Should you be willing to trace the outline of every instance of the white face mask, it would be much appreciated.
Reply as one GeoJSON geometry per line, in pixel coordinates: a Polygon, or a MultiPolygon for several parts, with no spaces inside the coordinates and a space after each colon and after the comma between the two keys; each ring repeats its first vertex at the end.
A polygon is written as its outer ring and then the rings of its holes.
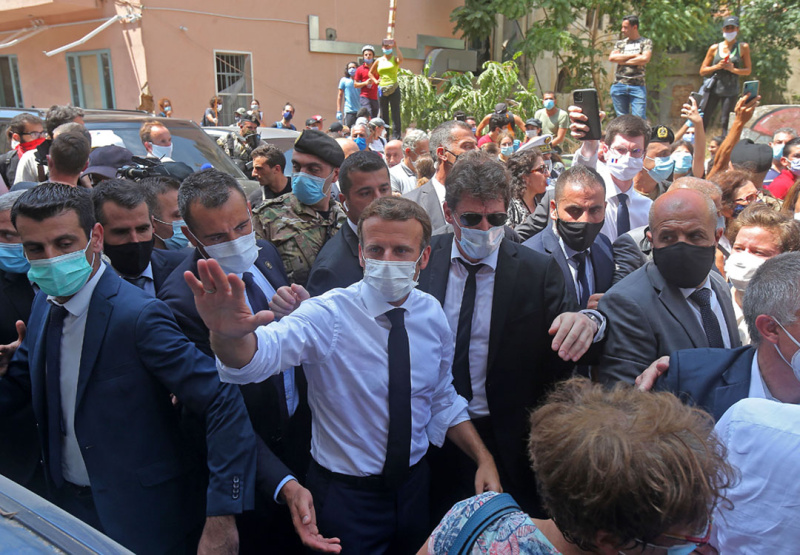
{"type": "Polygon", "coordinates": [[[785,328],[781,323],[776,320],[775,321],[792,341],[799,348],[792,356],[791,362],[786,360],[786,359],[779,349],[777,344],[773,344],[776,350],[783,361],[792,368],[795,378],[800,382],[800,344],[785,328]]]}
{"type": "Polygon", "coordinates": [[[223,107],[223,105],[222,104],[218,104],[216,108],[217,108],[217,111],[221,111],[223,107]]]}
{"type": "Polygon", "coordinates": [[[723,36],[725,40],[729,42],[733,41],[736,37],[738,33],[738,31],[734,31],[732,32],[723,32],[723,36]]]}
{"type": "Polygon", "coordinates": [[[259,248],[256,243],[255,233],[254,231],[249,234],[238,238],[234,240],[207,246],[203,246],[209,257],[215,259],[226,273],[231,273],[240,274],[246,271],[253,265],[257,258],[259,248]]]}
{"type": "Polygon", "coordinates": [[[11,139],[10,146],[12,150],[16,148],[20,143],[20,142],[13,139],[11,139]]]}
{"type": "Polygon", "coordinates": [[[481,260],[487,257],[500,247],[499,246],[504,236],[504,230],[503,226],[492,226],[488,231],[461,227],[457,221],[457,217],[455,217],[454,222],[461,232],[461,237],[458,241],[465,255],[470,258],[476,260],[481,260]]]}
{"type": "Polygon", "coordinates": [[[800,176],[800,158],[796,159],[794,159],[790,161],[789,169],[794,176],[800,176]]]}
{"type": "Polygon", "coordinates": [[[538,136],[538,130],[534,129],[530,129],[532,130],[526,130],[526,135],[528,138],[532,138],[538,136]]]}
{"type": "Polygon", "coordinates": [[[615,178],[621,181],[629,181],[642,170],[644,158],[634,158],[628,155],[620,157],[610,150],[606,156],[606,164],[611,175],[615,178]]]}
{"type": "Polygon", "coordinates": [[[172,144],[165,146],[155,144],[151,143],[151,151],[153,155],[157,158],[161,159],[166,158],[171,158],[173,148],[172,144]]]}
{"type": "Polygon", "coordinates": [[[732,285],[740,292],[744,292],[749,282],[752,278],[756,271],[767,259],[752,254],[746,251],[733,251],[726,261],[724,267],[726,276],[732,285]]]}
{"type": "Polygon", "coordinates": [[[363,281],[377,291],[382,299],[387,302],[392,302],[400,300],[410,293],[418,285],[415,279],[417,266],[421,258],[421,253],[416,261],[385,261],[362,257],[364,264],[364,276],[363,281]]]}
{"type": "Polygon", "coordinates": [[[796,212],[794,215],[794,219],[798,221],[800,221],[800,212],[796,212]]]}

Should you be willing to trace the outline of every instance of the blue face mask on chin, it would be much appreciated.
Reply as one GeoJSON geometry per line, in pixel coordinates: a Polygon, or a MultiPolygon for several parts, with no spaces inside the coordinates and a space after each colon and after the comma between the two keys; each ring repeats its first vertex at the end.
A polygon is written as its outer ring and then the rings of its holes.
{"type": "Polygon", "coordinates": [[[30,265],[24,254],[23,244],[19,243],[0,243],[0,268],[5,272],[13,274],[24,274],[29,270],[30,265]]]}

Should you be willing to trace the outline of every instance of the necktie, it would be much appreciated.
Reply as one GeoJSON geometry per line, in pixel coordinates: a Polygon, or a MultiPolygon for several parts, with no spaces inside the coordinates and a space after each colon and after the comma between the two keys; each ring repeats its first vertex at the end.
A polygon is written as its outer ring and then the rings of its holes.
{"type": "Polygon", "coordinates": [[[708,342],[710,348],[724,348],[724,344],[718,320],[712,309],[710,300],[712,293],[710,289],[703,288],[695,291],[689,297],[699,306],[701,314],[702,323],[708,342]]]}
{"type": "Polygon", "coordinates": [[[410,465],[411,427],[411,376],[409,342],[404,322],[404,309],[396,308],[385,313],[391,324],[388,341],[389,381],[389,419],[387,449],[383,474],[391,485],[399,485],[406,475],[410,465]]]}
{"type": "Polygon", "coordinates": [[[473,397],[469,364],[469,350],[476,291],[476,274],[483,264],[474,265],[468,264],[458,258],[457,260],[464,266],[468,273],[465,285],[459,314],[456,338],[456,343],[453,364],[453,383],[457,393],[463,397],[469,402],[473,397]]]}
{"type": "Polygon", "coordinates": [[[144,290],[149,278],[142,276],[137,277],[124,277],[125,280],[143,290],[144,290]]]}
{"type": "Polygon", "coordinates": [[[46,390],[48,429],[47,431],[49,456],[48,461],[49,472],[55,485],[60,488],[64,482],[62,468],[62,439],[64,434],[61,410],[60,375],[61,365],[61,343],[64,320],[68,312],[63,306],[51,305],[46,334],[46,390]]]}
{"type": "MultiPolygon", "coordinates": [[[[254,278],[251,272],[244,272],[242,278],[245,284],[246,294],[254,314],[263,310],[269,310],[269,302],[262,290],[255,282],[254,278]]],[[[284,378],[283,372],[269,378],[268,382],[272,384],[276,391],[277,395],[276,403],[279,409],[281,422],[284,423],[289,419],[284,378]]]]}
{"type": "Polygon", "coordinates": [[[619,205],[617,216],[617,236],[621,235],[630,231],[630,222],[629,209],[627,203],[628,199],[628,195],[624,193],[617,194],[619,205]]]}
{"type": "Polygon", "coordinates": [[[586,252],[578,252],[571,257],[578,262],[577,275],[577,279],[580,291],[578,296],[579,302],[581,308],[586,308],[590,295],[590,291],[587,273],[586,252]]]}

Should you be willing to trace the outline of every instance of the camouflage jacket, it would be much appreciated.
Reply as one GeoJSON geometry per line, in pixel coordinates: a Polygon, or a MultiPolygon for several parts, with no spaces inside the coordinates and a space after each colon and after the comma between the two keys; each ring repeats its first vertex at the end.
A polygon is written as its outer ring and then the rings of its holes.
{"type": "Polygon", "coordinates": [[[217,143],[230,158],[237,159],[247,162],[251,161],[251,152],[259,145],[264,144],[256,132],[246,138],[235,132],[231,132],[226,135],[217,139],[217,143]]]}
{"type": "Polygon", "coordinates": [[[327,219],[312,208],[299,202],[291,192],[277,198],[266,201],[253,211],[256,237],[270,241],[279,251],[290,282],[305,285],[313,263],[323,245],[338,231],[339,227],[345,223],[346,215],[340,204],[332,199],[327,219]]]}

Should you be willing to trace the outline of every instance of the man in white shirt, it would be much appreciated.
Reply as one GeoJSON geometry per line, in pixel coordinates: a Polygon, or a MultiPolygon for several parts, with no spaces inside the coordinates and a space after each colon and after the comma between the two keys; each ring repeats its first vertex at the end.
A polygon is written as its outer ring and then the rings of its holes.
{"type": "Polygon", "coordinates": [[[173,161],[171,157],[173,148],[170,130],[160,122],[155,120],[151,120],[142,124],[139,135],[143,145],[147,151],[147,157],[157,158],[163,162],[168,162],[173,161]]]}
{"type": "Polygon", "coordinates": [[[303,364],[309,384],[309,401],[313,410],[312,459],[307,485],[316,499],[316,508],[303,506],[307,524],[315,530],[314,513],[322,536],[339,538],[346,553],[410,552],[423,542],[428,532],[428,470],[424,457],[429,444],[442,445],[446,436],[477,461],[476,491],[498,490],[500,485],[494,461],[469,420],[466,401],[455,392],[450,372],[454,341],[444,313],[435,299],[413,288],[420,270],[428,264],[431,222],[420,207],[405,199],[389,197],[376,200],[362,214],[359,224],[360,256],[366,272],[363,280],[345,289],[335,289],[319,297],[304,300],[293,313],[266,327],[275,315],[267,310],[253,315],[245,303],[243,283],[235,275],[226,276],[214,260],[197,262],[201,281],[187,274],[199,312],[208,327],[222,381],[245,383],[262,380],[289,365],[303,364]]]}
{"type": "Polygon", "coordinates": [[[436,165],[436,172],[434,176],[428,183],[403,195],[422,206],[428,214],[434,231],[446,225],[444,217],[443,206],[445,199],[445,179],[460,155],[464,152],[477,149],[477,141],[470,128],[466,123],[452,120],[443,123],[433,130],[430,139],[431,155],[436,165]]]}
{"type": "MultiPolygon", "coordinates": [[[[615,118],[607,127],[604,142],[608,149],[605,154],[605,164],[598,164],[598,151],[599,141],[585,140],[575,155],[574,163],[587,165],[596,169],[606,182],[606,207],[605,224],[601,231],[612,242],[619,236],[635,228],[647,225],[649,212],[652,201],[647,197],[637,192],[633,187],[633,179],[643,168],[644,157],[650,140],[651,131],[646,121],[636,116],[626,115],[615,118]]],[[[589,128],[584,123],[587,119],[579,107],[570,106],[569,110],[571,122],[572,136],[577,139],[581,139],[589,128]]]]}
{"type": "Polygon", "coordinates": [[[421,156],[429,155],[429,138],[423,131],[415,129],[411,129],[407,131],[402,143],[403,158],[400,163],[390,168],[392,190],[402,195],[414,190],[417,186],[417,174],[415,168],[415,162],[421,156]]]}

